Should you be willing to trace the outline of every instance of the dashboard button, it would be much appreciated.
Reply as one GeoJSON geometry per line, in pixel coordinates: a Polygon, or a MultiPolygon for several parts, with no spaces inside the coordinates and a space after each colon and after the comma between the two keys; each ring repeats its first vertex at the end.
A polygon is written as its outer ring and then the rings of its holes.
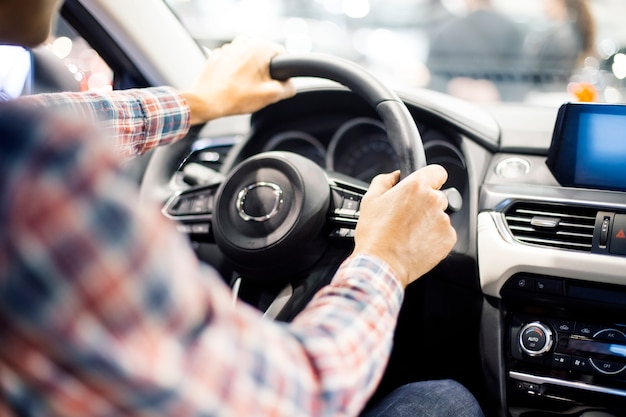
{"type": "Polygon", "coordinates": [[[614,220],[611,236],[610,246],[609,253],[615,254],[626,255],[626,215],[622,214],[616,214],[614,220]]]}
{"type": "Polygon", "coordinates": [[[626,340],[626,335],[622,332],[618,330],[614,329],[604,329],[594,334],[594,339],[623,344],[626,340]]]}
{"type": "Polygon", "coordinates": [[[539,277],[535,278],[535,290],[540,293],[555,295],[562,295],[563,289],[563,285],[561,280],[539,277]]]}
{"type": "Polygon", "coordinates": [[[532,357],[538,357],[543,355],[550,351],[554,342],[552,331],[547,326],[540,322],[534,322],[527,324],[520,330],[519,337],[519,344],[523,352],[532,357]]]}
{"type": "Polygon", "coordinates": [[[626,365],[624,364],[608,361],[596,359],[589,359],[594,368],[599,372],[603,374],[607,374],[614,375],[620,373],[626,369],[626,365]]]}
{"type": "Polygon", "coordinates": [[[570,367],[571,360],[571,356],[569,355],[559,353],[555,353],[552,358],[552,367],[556,368],[565,369],[569,369],[570,367]]]}
{"type": "Polygon", "coordinates": [[[574,334],[584,336],[591,338],[592,337],[601,330],[601,326],[587,323],[583,323],[580,322],[576,323],[574,334]]]}
{"type": "Polygon", "coordinates": [[[595,371],[594,370],[594,369],[590,363],[589,359],[587,358],[577,356],[573,356],[571,359],[571,370],[582,372],[586,372],[586,373],[595,371]]]}
{"type": "Polygon", "coordinates": [[[506,286],[512,289],[527,291],[534,291],[535,281],[534,277],[520,275],[520,276],[512,278],[506,286]]]}
{"type": "Polygon", "coordinates": [[[525,382],[523,382],[522,385],[523,390],[527,391],[529,393],[539,393],[541,388],[541,386],[537,384],[525,382]]]}
{"type": "Polygon", "coordinates": [[[574,330],[575,324],[575,322],[567,320],[552,319],[551,322],[558,332],[571,334],[574,330]]]}
{"type": "Polygon", "coordinates": [[[610,222],[610,217],[606,216],[603,219],[601,224],[600,241],[599,245],[602,247],[606,247],[608,241],[610,222]]]}

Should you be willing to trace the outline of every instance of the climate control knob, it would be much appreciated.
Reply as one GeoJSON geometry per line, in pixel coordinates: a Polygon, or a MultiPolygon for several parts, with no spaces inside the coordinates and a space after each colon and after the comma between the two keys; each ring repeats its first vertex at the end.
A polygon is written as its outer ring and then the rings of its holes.
{"type": "Polygon", "coordinates": [[[548,353],[554,344],[554,338],[553,333],[548,326],[540,322],[531,322],[522,327],[519,334],[519,345],[523,352],[530,356],[537,357],[548,353]]]}

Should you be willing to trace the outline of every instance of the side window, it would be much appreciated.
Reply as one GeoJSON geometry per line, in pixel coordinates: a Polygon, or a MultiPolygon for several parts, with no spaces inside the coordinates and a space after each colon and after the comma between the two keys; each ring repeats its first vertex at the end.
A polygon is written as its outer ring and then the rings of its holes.
{"type": "Polygon", "coordinates": [[[9,45],[0,45],[0,101],[8,100],[19,96],[25,92],[30,91],[31,57],[28,51],[21,47],[9,45]]]}
{"type": "Polygon", "coordinates": [[[95,50],[60,17],[58,17],[50,36],[44,44],[31,50],[27,50],[19,46],[0,45],[0,102],[23,95],[67,91],[107,91],[112,89],[113,77],[113,72],[95,50]]]}

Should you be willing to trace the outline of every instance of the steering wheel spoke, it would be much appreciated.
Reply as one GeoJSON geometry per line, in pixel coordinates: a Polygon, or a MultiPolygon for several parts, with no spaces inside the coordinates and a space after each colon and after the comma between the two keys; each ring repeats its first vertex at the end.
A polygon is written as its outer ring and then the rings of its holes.
{"type": "Polygon", "coordinates": [[[174,195],[167,201],[162,210],[165,216],[176,221],[178,230],[189,235],[192,239],[197,241],[214,242],[212,226],[213,214],[215,202],[215,196],[220,183],[207,186],[185,190],[174,195]]]}

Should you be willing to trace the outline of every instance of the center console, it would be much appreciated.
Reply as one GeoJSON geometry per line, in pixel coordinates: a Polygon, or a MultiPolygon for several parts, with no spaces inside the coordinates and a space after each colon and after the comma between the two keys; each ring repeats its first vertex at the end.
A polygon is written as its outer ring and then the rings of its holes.
{"type": "Polygon", "coordinates": [[[503,148],[511,153],[500,152],[491,159],[482,185],[478,209],[477,242],[480,283],[485,298],[481,320],[481,337],[485,367],[485,378],[491,397],[496,397],[494,411],[499,417],[626,416],[626,175],[626,149],[623,138],[626,121],[626,105],[567,103],[559,108],[547,156],[520,141],[503,143],[503,148]]]}
{"type": "Polygon", "coordinates": [[[557,415],[585,415],[584,412],[602,412],[606,415],[626,415],[626,317],[623,312],[626,307],[626,289],[619,286],[604,285],[550,276],[527,274],[516,274],[508,280],[502,291],[503,300],[507,301],[505,356],[507,401],[512,413],[520,416],[557,415]]]}
{"type": "Polygon", "coordinates": [[[612,416],[626,416],[626,257],[623,251],[626,210],[621,206],[594,206],[590,200],[566,203],[516,199],[506,200],[494,210],[479,213],[478,242],[481,285],[486,296],[481,326],[488,391],[499,398],[495,414],[501,417],[612,416]]]}

